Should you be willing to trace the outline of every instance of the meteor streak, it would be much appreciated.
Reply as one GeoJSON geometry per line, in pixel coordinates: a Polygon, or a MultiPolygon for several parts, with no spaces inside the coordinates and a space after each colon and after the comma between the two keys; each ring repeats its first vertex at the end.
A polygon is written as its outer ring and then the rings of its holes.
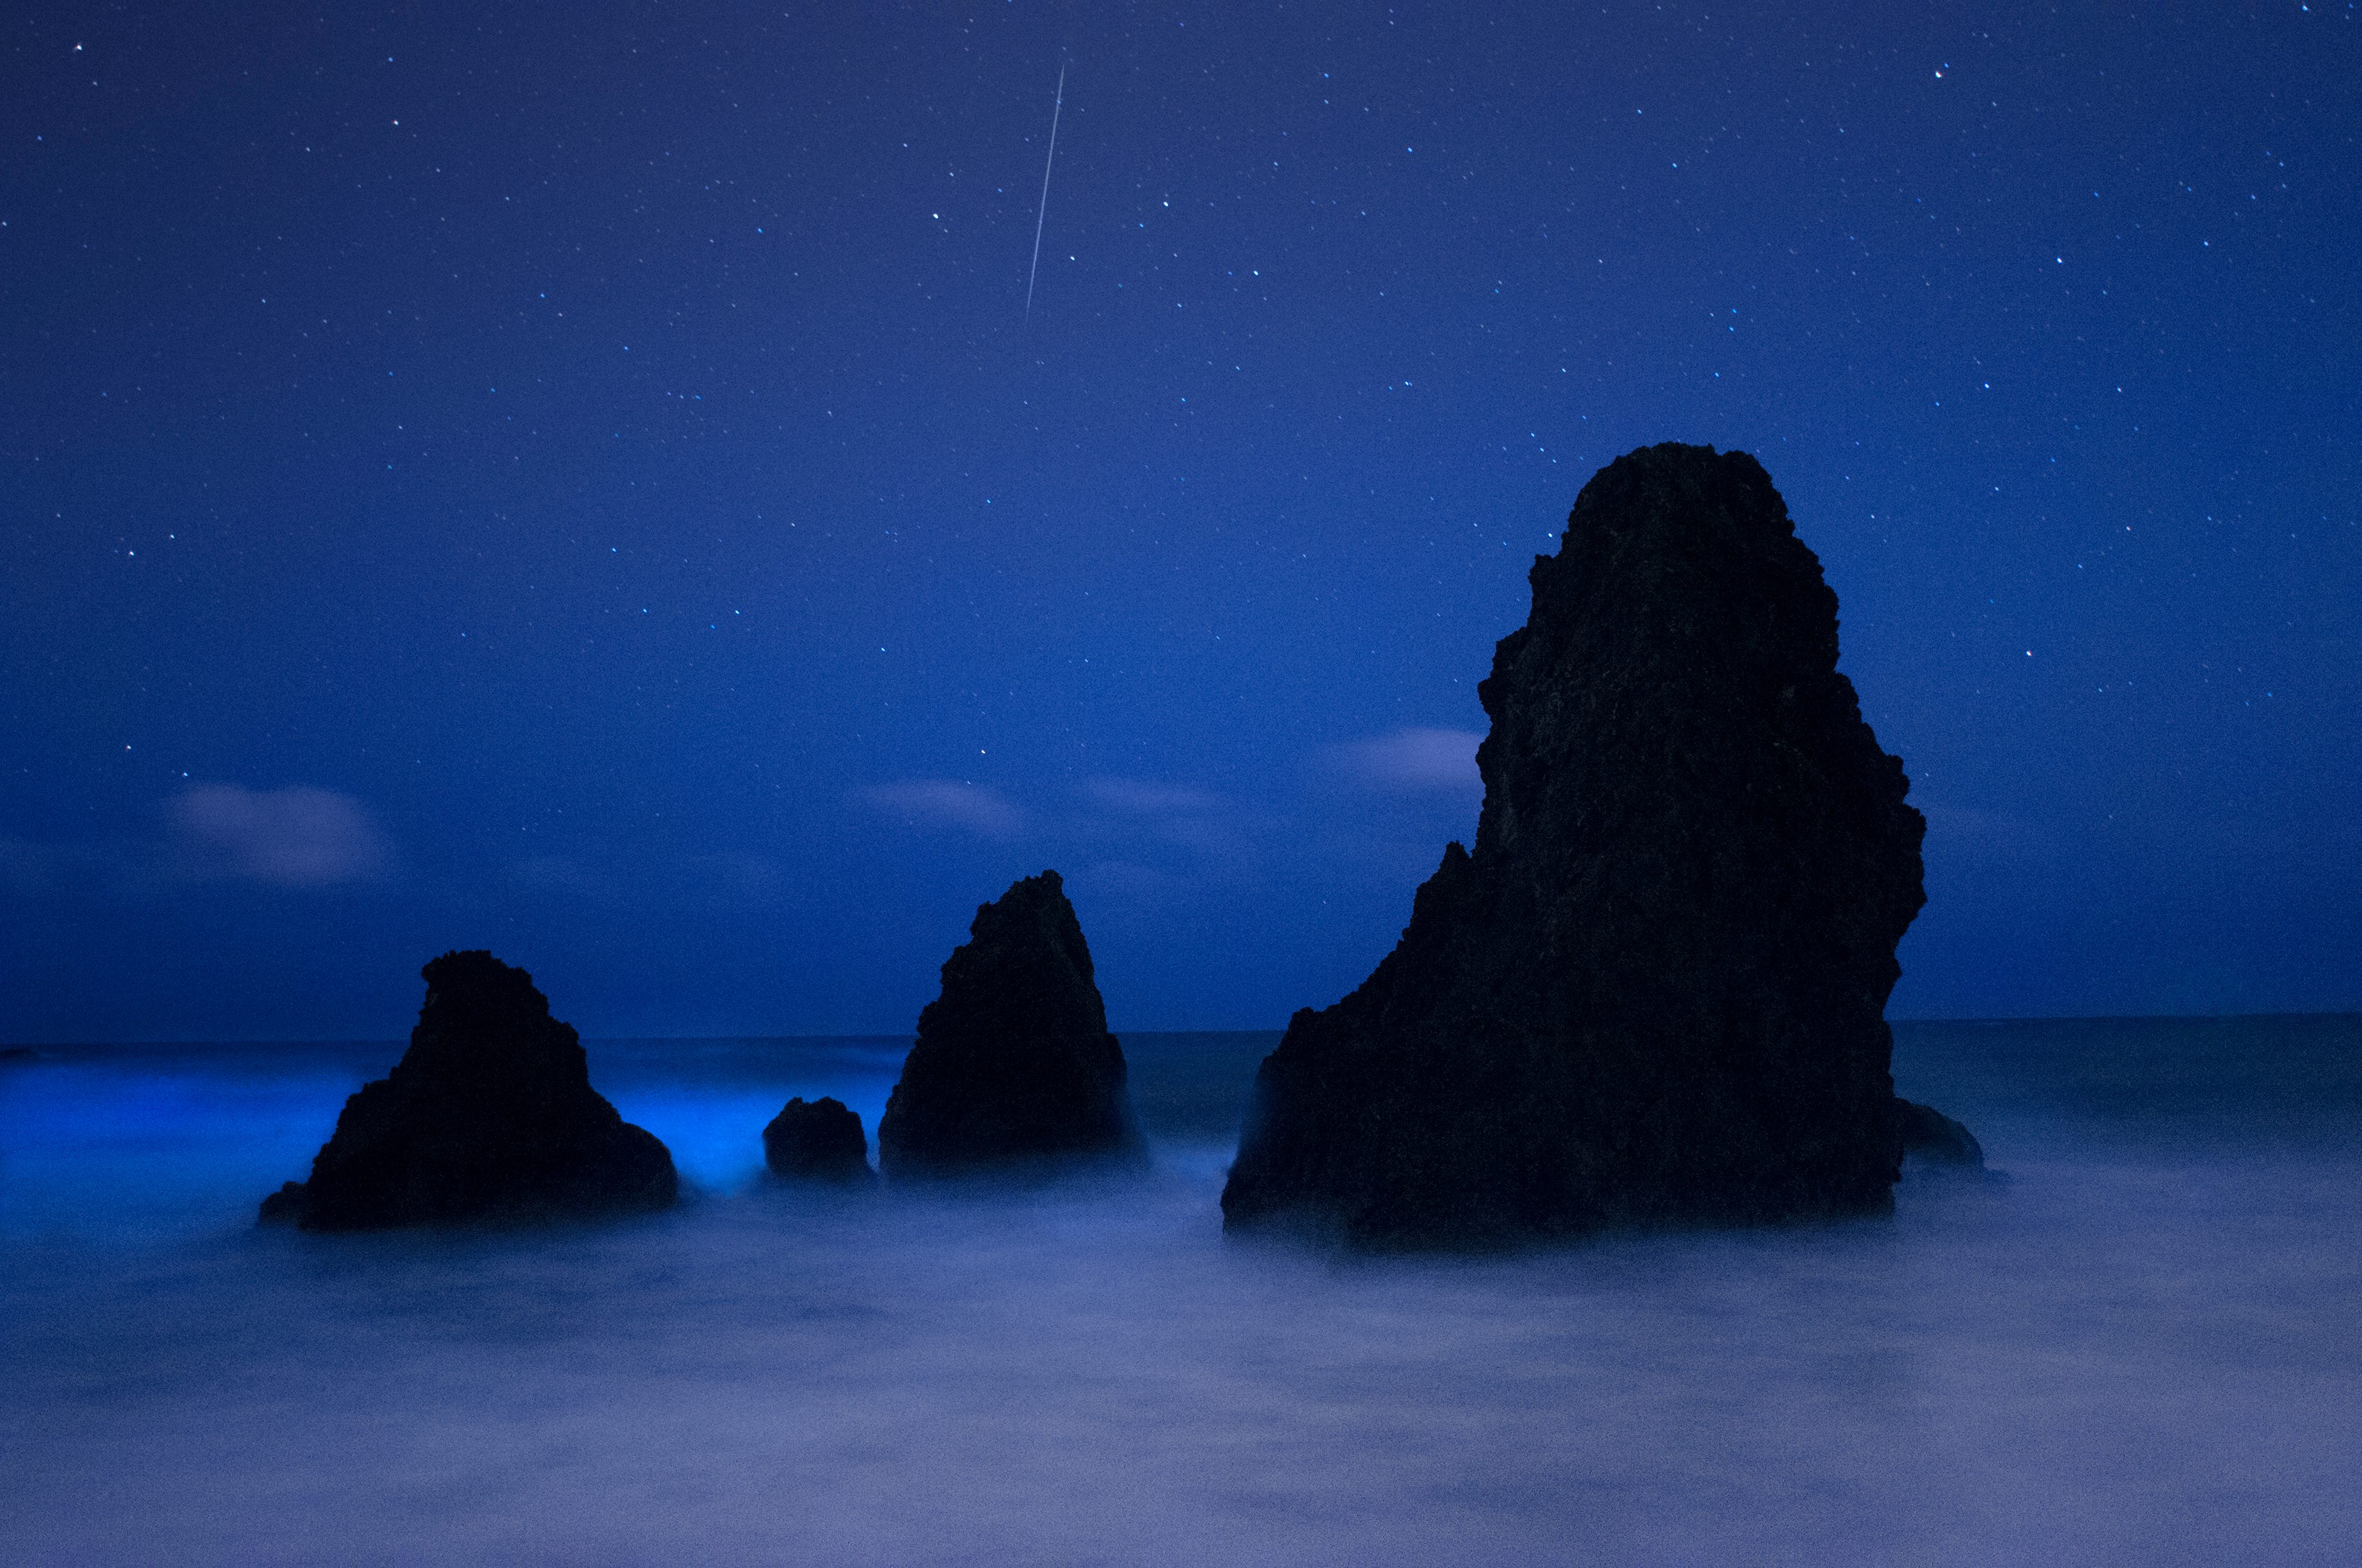
{"type": "Polygon", "coordinates": [[[1037,225],[1024,313],[1029,316],[1038,269],[1039,254],[1052,165],[1054,159],[1055,137],[1058,121],[1063,104],[1063,85],[1065,70],[1062,62],[1054,108],[1054,115],[1040,202],[1037,205],[1037,225]]]}

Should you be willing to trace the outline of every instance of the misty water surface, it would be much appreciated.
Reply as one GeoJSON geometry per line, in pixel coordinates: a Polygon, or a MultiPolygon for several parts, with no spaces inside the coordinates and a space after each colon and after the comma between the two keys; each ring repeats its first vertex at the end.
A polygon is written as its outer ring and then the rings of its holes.
{"type": "Polygon", "coordinates": [[[594,1042],[593,1080],[672,1146],[699,1196],[675,1215],[535,1235],[312,1237],[251,1227],[254,1201],[308,1161],[348,1090],[390,1064],[397,1047],[94,1047],[0,1070],[0,1557],[12,1561],[1689,1562],[2345,1562],[2362,1551],[2362,1020],[1903,1025],[1898,1085],[1970,1121],[2008,1183],[1906,1179],[1893,1220],[1764,1234],[1624,1237],[1501,1262],[1351,1261],[1222,1240],[1215,1206],[1242,1088],[1271,1036],[1140,1036],[1126,1041],[1159,1170],[1144,1184],[860,1201],[775,1190],[757,1179],[759,1126],[790,1092],[839,1094],[874,1128],[901,1042],[594,1042]]]}

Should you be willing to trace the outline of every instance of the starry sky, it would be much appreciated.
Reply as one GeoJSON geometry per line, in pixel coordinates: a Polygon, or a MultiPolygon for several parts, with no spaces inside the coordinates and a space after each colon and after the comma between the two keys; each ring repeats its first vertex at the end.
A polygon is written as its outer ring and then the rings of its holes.
{"type": "Polygon", "coordinates": [[[1756,453],[1841,597],[1844,667],[1927,817],[1928,905],[1904,946],[1896,1017],[2362,1008],[2362,540],[2356,477],[2362,23],[2353,6],[1037,4],[86,6],[34,3],[0,19],[0,1037],[20,1041],[396,1036],[414,1016],[425,957],[480,945],[529,969],[589,1035],[907,1032],[977,904],[1045,865],[1067,875],[1117,1029],[1272,1027],[1353,987],[1391,944],[1446,839],[1473,831],[1476,686],[1582,482],[1624,450],[1672,439],[1756,453]]]}

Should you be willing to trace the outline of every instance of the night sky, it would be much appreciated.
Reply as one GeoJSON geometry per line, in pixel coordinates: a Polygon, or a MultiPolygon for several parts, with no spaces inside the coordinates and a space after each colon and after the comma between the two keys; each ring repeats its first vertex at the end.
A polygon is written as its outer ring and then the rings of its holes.
{"type": "Polygon", "coordinates": [[[9,7],[0,48],[0,1037],[20,1041],[393,1036],[409,1025],[429,955],[481,945],[528,969],[589,1035],[907,1032],[977,903],[1043,866],[1065,872],[1117,1029],[1272,1027],[1353,987],[1392,943],[1446,839],[1473,831],[1476,686],[1583,481],[1622,451],[1667,439],[1747,449],[1764,462],[1842,601],[1843,665],[1927,817],[1928,905],[1904,945],[1896,1017],[2362,1008],[2362,525],[2357,525],[2362,25],[2353,6],[1090,5],[281,5],[9,7]]]}

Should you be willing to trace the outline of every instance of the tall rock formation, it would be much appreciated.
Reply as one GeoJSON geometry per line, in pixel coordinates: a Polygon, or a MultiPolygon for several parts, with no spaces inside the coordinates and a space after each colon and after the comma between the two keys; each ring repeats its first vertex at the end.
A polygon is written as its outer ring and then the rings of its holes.
{"type": "Polygon", "coordinates": [[[1899,973],[1894,949],[1922,902],[1921,816],[1908,805],[1902,763],[1881,750],[1838,663],[1837,601],[1763,469],[1748,455],[1668,444],[1630,453],[1595,475],[1574,503],[1558,555],[1536,559],[1529,624],[1502,640],[1479,696],[1494,724],[1477,756],[1486,790],[1473,851],[1449,845],[1397,946],[1359,990],[1326,1011],[1300,1011],[1266,1062],[1222,1201],[1229,1228],[1296,1221],[1368,1246],[1491,1246],[1627,1224],[1772,1222],[1887,1210],[1901,1150],[1883,1004],[1899,973]]]}
{"type": "Polygon", "coordinates": [[[262,1202],[261,1220],[323,1231],[529,1220],[667,1208],[678,1199],[677,1175],[668,1149],[652,1135],[628,1123],[590,1085],[584,1051],[574,1028],[555,1019],[528,973],[479,950],[448,952],[424,966],[427,992],[408,1048],[390,1074],[350,1095],[306,1182],[290,1182],[262,1202]]]}
{"type": "Polygon", "coordinates": [[[916,1038],[877,1128],[880,1168],[889,1179],[985,1174],[1080,1158],[1135,1161],[1145,1155],[1125,1091],[1126,1067],[1118,1041],[1109,1031],[1088,948],[1058,873],[1049,871],[1016,882],[999,901],[979,906],[967,941],[942,966],[942,993],[921,1013],[916,1038]]]}

